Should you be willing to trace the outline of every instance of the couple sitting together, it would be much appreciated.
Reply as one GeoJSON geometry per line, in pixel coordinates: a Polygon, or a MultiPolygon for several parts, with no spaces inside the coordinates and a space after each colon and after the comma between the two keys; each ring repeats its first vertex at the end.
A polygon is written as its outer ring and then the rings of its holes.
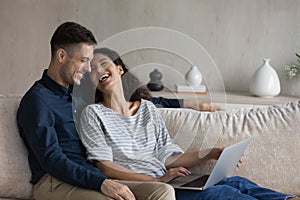
{"type": "MultiPolygon", "coordinates": [[[[71,22],[67,22],[58,27],[51,39],[52,58],[48,69],[44,72],[43,76],[24,96],[19,107],[17,119],[21,136],[25,143],[29,153],[29,161],[32,173],[32,182],[34,186],[34,199],[122,199],[126,200],[141,199],[161,200],[176,199],[279,199],[298,199],[293,195],[284,194],[258,185],[245,178],[239,177],[232,177],[223,179],[217,184],[203,191],[173,189],[167,182],[179,176],[187,176],[192,173],[187,169],[212,159],[218,160],[223,148],[214,147],[205,157],[199,157],[199,151],[183,152],[180,147],[173,143],[163,120],[155,106],[157,99],[151,98],[146,88],[140,87],[127,99],[124,88],[128,86],[123,79],[128,70],[119,55],[114,51],[106,48],[94,49],[96,41],[92,33],[81,25],[71,22]],[[94,89],[93,103],[86,106],[78,117],[80,125],[77,132],[72,111],[72,88],[74,84],[94,89]],[[86,72],[84,80],[87,84],[81,84],[81,80],[86,72]]],[[[175,102],[175,99],[158,99],[167,102],[175,102]]],[[[207,103],[211,109],[220,109],[207,103]]]]}

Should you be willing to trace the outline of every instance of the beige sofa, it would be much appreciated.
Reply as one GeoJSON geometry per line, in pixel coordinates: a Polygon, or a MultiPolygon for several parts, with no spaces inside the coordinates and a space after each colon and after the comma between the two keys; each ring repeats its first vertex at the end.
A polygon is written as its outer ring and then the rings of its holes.
{"type": "MultiPolygon", "coordinates": [[[[225,146],[232,144],[245,138],[251,137],[252,141],[243,158],[244,163],[240,169],[235,172],[236,175],[247,177],[264,186],[268,187],[288,193],[300,194],[300,127],[300,102],[292,102],[283,105],[253,110],[241,109],[211,113],[201,112],[185,109],[160,109],[163,117],[166,121],[167,126],[171,135],[178,144],[185,150],[198,149],[204,149],[212,145],[225,146]]],[[[29,182],[30,178],[30,172],[27,160],[27,152],[19,136],[16,121],[16,112],[21,97],[18,95],[1,95],[0,101],[0,199],[30,199],[32,195],[32,187],[29,182]]],[[[194,173],[208,173],[213,165],[213,161],[202,166],[192,169],[194,173]]]]}

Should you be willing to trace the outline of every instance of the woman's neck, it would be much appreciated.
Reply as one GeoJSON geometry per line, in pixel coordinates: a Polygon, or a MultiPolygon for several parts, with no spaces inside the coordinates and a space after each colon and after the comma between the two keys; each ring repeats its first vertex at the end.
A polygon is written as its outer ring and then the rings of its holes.
{"type": "Polygon", "coordinates": [[[104,106],[109,108],[120,114],[124,115],[128,115],[129,111],[129,107],[128,103],[125,99],[124,96],[119,95],[115,94],[109,95],[105,94],[102,102],[100,103],[104,105],[104,106]]]}
{"type": "Polygon", "coordinates": [[[135,114],[139,107],[140,103],[141,102],[135,101],[137,102],[128,102],[125,98],[122,87],[117,87],[110,91],[104,92],[102,92],[103,96],[103,101],[100,103],[102,104],[106,107],[111,109],[117,113],[124,115],[131,116],[135,114]]]}
{"type": "Polygon", "coordinates": [[[123,89],[121,85],[115,85],[115,86],[107,88],[101,91],[103,96],[103,100],[101,103],[105,106],[112,109],[117,112],[120,110],[122,110],[126,111],[128,108],[126,100],[123,94],[123,89]]]}
{"type": "Polygon", "coordinates": [[[115,112],[121,114],[121,115],[132,116],[136,113],[140,106],[141,101],[130,102],[126,101],[125,98],[121,100],[120,99],[112,98],[104,98],[104,100],[100,103],[107,107],[111,109],[115,112]]]}

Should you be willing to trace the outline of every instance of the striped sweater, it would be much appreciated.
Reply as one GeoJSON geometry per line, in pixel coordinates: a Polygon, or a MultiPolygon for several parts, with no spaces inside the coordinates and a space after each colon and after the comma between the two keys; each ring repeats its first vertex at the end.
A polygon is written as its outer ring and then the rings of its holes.
{"type": "Polygon", "coordinates": [[[180,147],[173,143],[170,137],[163,120],[157,109],[155,107],[150,101],[142,100],[139,108],[133,116],[127,116],[116,113],[111,109],[99,104],[93,104],[86,107],[83,111],[81,117],[81,125],[79,133],[81,139],[87,150],[87,157],[90,161],[95,160],[102,161],[107,160],[112,161],[137,173],[141,173],[156,177],[160,177],[167,171],[164,164],[167,157],[176,153],[182,153],[180,147]]]}

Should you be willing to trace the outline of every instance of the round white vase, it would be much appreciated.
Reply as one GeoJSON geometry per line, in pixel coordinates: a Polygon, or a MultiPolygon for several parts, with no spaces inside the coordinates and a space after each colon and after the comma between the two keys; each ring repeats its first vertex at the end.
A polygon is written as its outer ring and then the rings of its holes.
{"type": "Polygon", "coordinates": [[[185,79],[187,84],[193,87],[197,87],[201,85],[202,79],[202,75],[198,68],[196,66],[192,66],[187,73],[186,72],[185,79]]]}
{"type": "Polygon", "coordinates": [[[263,97],[266,98],[271,98],[279,94],[281,89],[280,85],[280,81],[277,73],[274,69],[269,63],[271,59],[263,59],[263,65],[257,69],[252,78],[249,89],[250,89],[250,92],[257,96],[263,97]]]}

